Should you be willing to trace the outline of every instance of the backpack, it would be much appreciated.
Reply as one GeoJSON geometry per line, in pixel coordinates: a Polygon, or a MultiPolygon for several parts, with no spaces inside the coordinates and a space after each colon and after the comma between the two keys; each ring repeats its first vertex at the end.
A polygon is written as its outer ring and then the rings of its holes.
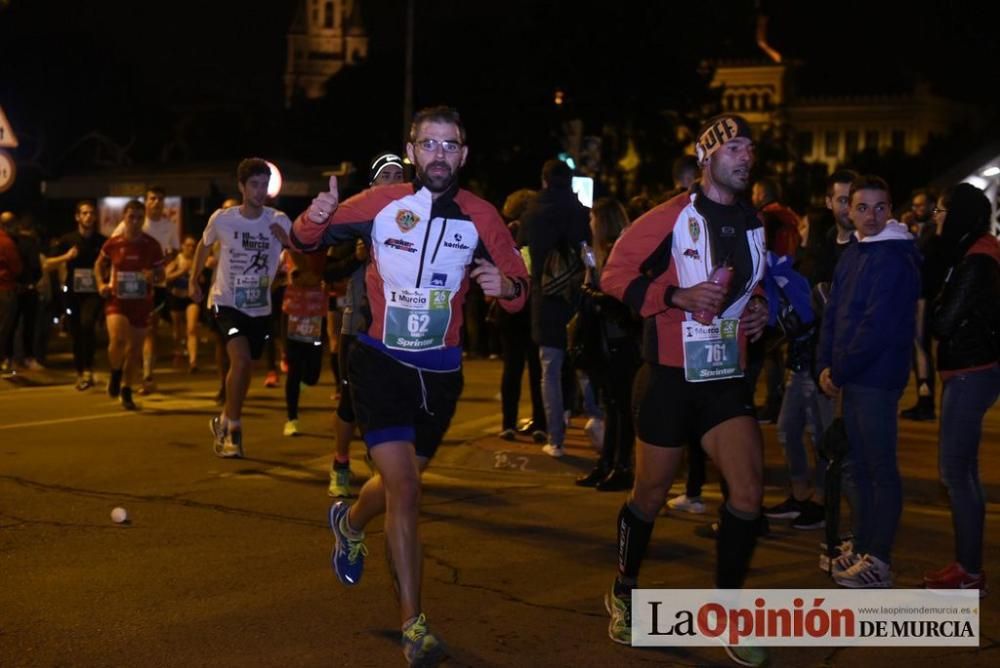
{"type": "Polygon", "coordinates": [[[563,241],[550,250],[546,256],[544,262],[541,281],[542,292],[544,296],[560,298],[570,304],[575,304],[578,300],[585,271],[584,264],[579,255],[571,248],[567,242],[563,241]]]}

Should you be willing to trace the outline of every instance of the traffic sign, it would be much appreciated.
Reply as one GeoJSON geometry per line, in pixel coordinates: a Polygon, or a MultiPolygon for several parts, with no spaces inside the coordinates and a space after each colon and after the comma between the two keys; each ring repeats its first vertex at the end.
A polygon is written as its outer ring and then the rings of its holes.
{"type": "Polygon", "coordinates": [[[16,170],[15,162],[8,152],[0,149],[0,193],[4,192],[10,188],[15,180],[16,170]]]}
{"type": "Polygon", "coordinates": [[[2,106],[0,106],[0,148],[18,148],[18,141],[14,132],[3,110],[2,106]]]}

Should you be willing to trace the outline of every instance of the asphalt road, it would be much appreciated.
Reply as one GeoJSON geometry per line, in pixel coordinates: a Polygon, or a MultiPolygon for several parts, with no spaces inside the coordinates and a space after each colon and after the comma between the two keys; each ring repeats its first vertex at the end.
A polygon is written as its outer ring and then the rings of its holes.
{"type": "MultiPolygon", "coordinates": [[[[247,460],[222,460],[213,456],[207,422],[214,413],[215,374],[162,373],[159,392],[143,399],[140,413],[126,414],[97,388],[83,394],[74,390],[63,359],[51,370],[0,382],[0,666],[401,666],[397,610],[386,570],[380,522],[369,527],[370,554],[363,582],[351,589],[341,586],[330,571],[326,487],[332,446],[330,380],[303,393],[302,437],[283,438],[283,393],[254,381],[244,422],[247,460]],[[114,525],[109,515],[116,505],[128,509],[129,523],[114,525]]],[[[569,455],[559,462],[546,457],[535,444],[499,441],[499,361],[473,360],[466,364],[466,391],[447,440],[426,476],[420,529],[426,550],[424,607],[432,628],[448,643],[456,666],[565,666],[732,665],[717,648],[639,650],[616,645],[607,639],[602,597],[615,572],[614,522],[623,495],[578,489],[572,479],[593,462],[577,418],[569,434],[569,455]]],[[[903,423],[899,432],[906,501],[894,559],[898,587],[919,586],[922,572],[952,560],[950,516],[936,470],[936,423],[903,423]]],[[[997,664],[1000,621],[995,594],[982,602],[982,648],[776,648],[771,666],[874,666],[896,661],[911,666],[984,666],[997,664]]],[[[711,587],[715,543],[694,533],[713,516],[682,515],[658,521],[641,582],[648,587],[711,587]]],[[[759,542],[748,587],[801,588],[833,586],[817,568],[819,532],[799,532],[775,522],[770,537],[759,542]]],[[[981,453],[987,498],[1000,498],[1000,407],[989,414],[981,453]]],[[[783,465],[773,426],[765,426],[768,503],[784,499],[783,465]]],[[[998,505],[988,504],[986,572],[1000,574],[998,505]]],[[[369,475],[356,441],[352,465],[357,481],[369,475]]],[[[714,509],[720,499],[717,483],[705,489],[714,509]]]]}

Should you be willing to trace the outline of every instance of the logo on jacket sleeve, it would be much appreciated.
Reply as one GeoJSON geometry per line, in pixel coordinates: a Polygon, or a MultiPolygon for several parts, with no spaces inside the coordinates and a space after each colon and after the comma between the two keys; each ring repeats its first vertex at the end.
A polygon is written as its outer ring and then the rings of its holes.
{"type": "Polygon", "coordinates": [[[412,229],[420,221],[420,217],[410,210],[400,209],[396,215],[396,222],[399,228],[405,233],[412,229]]]}
{"type": "Polygon", "coordinates": [[[699,222],[693,217],[688,217],[688,223],[689,233],[691,237],[693,243],[697,243],[700,237],[700,233],[701,229],[699,222]]]}

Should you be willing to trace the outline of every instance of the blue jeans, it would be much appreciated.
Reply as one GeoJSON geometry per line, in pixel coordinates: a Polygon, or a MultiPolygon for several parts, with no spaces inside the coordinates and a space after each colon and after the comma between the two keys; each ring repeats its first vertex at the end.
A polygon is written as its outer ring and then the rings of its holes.
{"type": "Polygon", "coordinates": [[[809,479],[808,461],[803,437],[808,424],[812,433],[811,439],[814,453],[814,487],[820,494],[824,489],[825,473],[828,462],[819,452],[819,442],[822,435],[833,419],[833,401],[819,391],[808,370],[800,370],[792,373],[785,389],[777,424],[778,440],[783,443],[790,479],[795,482],[805,482],[809,479]]]}
{"type": "Polygon", "coordinates": [[[985,494],[979,477],[978,456],[984,415],[1000,396],[1000,365],[990,369],[967,372],[950,378],[944,383],[939,434],[940,445],[939,464],[941,479],[949,492],[955,538],[956,559],[968,573],[981,573],[985,508],[985,494]]]}
{"type": "Polygon", "coordinates": [[[584,414],[589,418],[604,419],[604,414],[598,399],[596,389],[589,376],[582,371],[577,370],[576,377],[578,385],[581,389],[584,414]]]}
{"type": "Polygon", "coordinates": [[[539,346],[542,374],[541,382],[542,396],[545,411],[549,437],[548,442],[561,447],[564,441],[565,434],[563,393],[562,388],[562,368],[565,358],[565,350],[553,347],[539,346]]]}
{"type": "Polygon", "coordinates": [[[844,473],[848,480],[846,489],[851,501],[855,538],[855,553],[870,554],[887,563],[891,562],[891,552],[902,508],[902,490],[896,454],[898,435],[897,410],[902,391],[847,384],[842,388],[843,404],[843,416],[850,446],[844,467],[844,473]]]}

